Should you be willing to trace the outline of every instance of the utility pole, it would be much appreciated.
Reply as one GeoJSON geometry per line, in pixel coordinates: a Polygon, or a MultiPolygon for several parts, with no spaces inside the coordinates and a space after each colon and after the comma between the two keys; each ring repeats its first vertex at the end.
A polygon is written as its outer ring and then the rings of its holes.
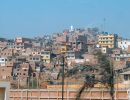
{"type": "Polygon", "coordinates": [[[33,72],[31,77],[32,79],[32,90],[34,87],[34,82],[33,84],[34,81],[33,76],[33,72]]]}
{"type": "Polygon", "coordinates": [[[27,100],[28,100],[28,95],[29,83],[29,76],[27,76],[27,100]]]}
{"type": "Polygon", "coordinates": [[[130,100],[130,89],[128,89],[127,92],[128,96],[128,100],[130,100]]]}
{"type": "Polygon", "coordinates": [[[19,85],[20,81],[19,83],[20,80],[18,76],[18,85],[17,87],[19,90],[20,84],[19,85]]]}
{"type": "Polygon", "coordinates": [[[111,99],[114,100],[114,91],[115,93],[114,86],[114,72],[112,62],[111,58],[109,56],[110,68],[111,78],[110,89],[110,93],[112,97],[111,99]]]}
{"type": "Polygon", "coordinates": [[[106,18],[104,18],[103,21],[103,30],[105,33],[106,27],[106,18]]]}
{"type": "Polygon", "coordinates": [[[62,56],[62,100],[64,100],[64,56],[62,56]]]}

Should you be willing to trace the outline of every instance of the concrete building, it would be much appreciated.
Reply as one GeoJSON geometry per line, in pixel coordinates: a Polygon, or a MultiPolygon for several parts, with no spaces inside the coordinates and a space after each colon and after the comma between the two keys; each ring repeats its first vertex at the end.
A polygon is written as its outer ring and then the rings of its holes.
{"type": "Polygon", "coordinates": [[[123,61],[116,60],[118,61],[113,61],[113,67],[114,71],[118,73],[122,71],[122,69],[126,68],[126,62],[122,60],[123,61]]]}
{"type": "Polygon", "coordinates": [[[41,56],[39,55],[35,55],[33,56],[29,56],[27,60],[30,62],[40,62],[41,60],[41,56]]]}
{"type": "Polygon", "coordinates": [[[63,34],[57,34],[57,36],[55,38],[55,42],[58,43],[63,43],[64,41],[64,43],[68,41],[68,37],[67,34],[61,33],[63,34]]]}
{"type": "Polygon", "coordinates": [[[120,53],[122,54],[115,53],[117,54],[113,54],[110,56],[114,59],[112,60],[118,61],[125,60],[126,61],[130,58],[130,54],[128,53],[120,53]]]}
{"type": "Polygon", "coordinates": [[[12,67],[2,66],[4,67],[0,67],[0,80],[3,80],[10,81],[12,77],[11,72],[12,74],[12,67]]]}
{"type": "Polygon", "coordinates": [[[126,68],[130,68],[130,60],[127,60],[126,63],[126,68]]]}
{"type": "Polygon", "coordinates": [[[34,51],[30,48],[27,48],[23,51],[22,51],[21,55],[24,56],[28,56],[32,55],[32,51],[34,51]]]}
{"type": "Polygon", "coordinates": [[[0,57],[0,67],[6,66],[9,67],[13,67],[14,61],[13,62],[12,58],[6,57],[0,57]]]}
{"type": "Polygon", "coordinates": [[[86,51],[87,49],[87,35],[80,33],[72,33],[74,34],[70,33],[69,36],[69,42],[71,45],[71,50],[78,51],[86,51]]]}
{"type": "Polygon", "coordinates": [[[130,58],[130,54],[126,53],[122,54],[120,54],[120,57],[123,58],[130,58]]]}
{"type": "Polygon", "coordinates": [[[60,47],[60,53],[66,53],[68,49],[66,43],[65,44],[61,44],[60,47]]]}
{"type": "Polygon", "coordinates": [[[102,53],[106,54],[110,54],[111,52],[111,48],[106,47],[102,47],[101,50],[102,53]]]}
{"type": "Polygon", "coordinates": [[[126,51],[127,50],[129,45],[130,45],[130,40],[119,40],[118,43],[118,48],[122,48],[121,49],[126,51]]]}
{"type": "Polygon", "coordinates": [[[0,100],[10,100],[10,94],[9,90],[10,88],[10,84],[7,82],[1,82],[0,80],[0,100]]]}
{"type": "Polygon", "coordinates": [[[122,49],[116,49],[112,50],[111,58],[112,57],[114,61],[120,61],[120,54],[122,53],[121,50],[122,49]]]}
{"type": "Polygon", "coordinates": [[[8,41],[7,46],[7,48],[13,49],[15,46],[15,45],[14,41],[8,41]]]}
{"type": "Polygon", "coordinates": [[[130,71],[127,71],[120,74],[123,76],[123,83],[129,85],[130,85],[130,71]]]}
{"type": "Polygon", "coordinates": [[[72,60],[76,59],[75,52],[73,51],[68,51],[66,54],[66,59],[68,60],[72,60]]]}
{"type": "Polygon", "coordinates": [[[51,52],[49,51],[42,51],[41,54],[41,58],[44,63],[50,63],[51,61],[51,52]]]}
{"type": "Polygon", "coordinates": [[[127,51],[129,54],[130,52],[130,46],[129,44],[127,51]]]}
{"type": "Polygon", "coordinates": [[[41,47],[42,45],[43,44],[39,41],[32,41],[32,46],[35,47],[41,47]]]}
{"type": "Polygon", "coordinates": [[[88,42],[87,45],[87,52],[91,54],[92,53],[93,53],[96,46],[96,43],[94,42],[88,42]]]}
{"type": "Polygon", "coordinates": [[[27,58],[25,57],[27,56],[15,56],[15,62],[17,63],[21,63],[25,62],[27,58]]]}
{"type": "Polygon", "coordinates": [[[13,75],[13,78],[17,83],[19,89],[20,86],[23,87],[27,88],[27,83],[28,79],[31,75],[31,65],[30,67],[29,63],[22,63],[24,64],[20,64],[16,65],[13,69],[13,73],[12,71],[13,75]]]}
{"type": "Polygon", "coordinates": [[[7,43],[8,42],[0,41],[0,42],[0,50],[4,49],[5,47],[6,49],[7,43]]]}
{"type": "Polygon", "coordinates": [[[39,52],[37,51],[32,51],[32,55],[34,56],[39,55],[41,55],[40,50],[39,52]]]}
{"type": "Polygon", "coordinates": [[[31,39],[19,37],[18,36],[15,40],[15,49],[19,51],[20,50],[21,50],[32,47],[31,40],[31,39]]]}
{"type": "Polygon", "coordinates": [[[7,49],[2,49],[4,50],[0,51],[0,56],[5,57],[13,56],[14,54],[14,50],[12,49],[5,48],[7,49]]]}
{"type": "Polygon", "coordinates": [[[100,47],[105,47],[112,48],[116,47],[116,35],[114,34],[101,34],[99,35],[98,36],[98,43],[100,47]]]}
{"type": "Polygon", "coordinates": [[[8,59],[4,57],[0,57],[0,66],[6,66],[7,60],[8,59]]]}
{"type": "Polygon", "coordinates": [[[66,54],[66,59],[69,60],[73,60],[79,58],[80,58],[81,54],[80,56],[80,52],[72,51],[67,51],[66,54]]]}
{"type": "Polygon", "coordinates": [[[98,60],[96,56],[92,54],[83,54],[84,59],[86,63],[94,65],[98,64],[98,60]]]}
{"type": "Polygon", "coordinates": [[[24,42],[22,37],[17,37],[15,40],[15,49],[18,50],[24,49],[24,42]]]}

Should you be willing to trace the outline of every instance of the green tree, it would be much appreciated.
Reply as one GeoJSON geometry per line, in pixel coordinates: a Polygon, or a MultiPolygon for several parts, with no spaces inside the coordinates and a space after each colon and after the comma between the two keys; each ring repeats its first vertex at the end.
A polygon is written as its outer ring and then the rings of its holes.
{"type": "Polygon", "coordinates": [[[83,86],[79,89],[78,94],[76,96],[76,100],[80,100],[81,96],[81,95],[85,89],[93,88],[94,84],[97,84],[99,82],[105,86],[110,90],[111,100],[114,100],[114,77],[113,68],[110,57],[106,54],[103,54],[99,51],[95,51],[95,53],[94,53],[98,60],[99,64],[97,67],[98,69],[98,73],[100,74],[97,74],[103,77],[99,78],[95,77],[95,75],[90,75],[92,74],[86,75],[86,76],[83,86]]]}

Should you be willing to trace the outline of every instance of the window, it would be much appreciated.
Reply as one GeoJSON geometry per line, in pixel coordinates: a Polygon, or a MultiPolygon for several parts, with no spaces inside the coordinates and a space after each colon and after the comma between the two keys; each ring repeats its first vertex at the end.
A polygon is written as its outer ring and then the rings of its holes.
{"type": "Polygon", "coordinates": [[[76,56],[71,56],[73,58],[76,56]]]}
{"type": "Polygon", "coordinates": [[[4,69],[1,70],[4,71],[4,69]]]}
{"type": "Polygon", "coordinates": [[[46,52],[47,56],[49,53],[50,52],[46,52]]]}
{"type": "Polygon", "coordinates": [[[62,51],[65,51],[65,48],[62,48],[62,51]]]}
{"type": "Polygon", "coordinates": [[[8,60],[11,61],[11,59],[8,60]]]}
{"type": "Polygon", "coordinates": [[[44,52],[41,52],[41,54],[44,54],[44,52]]]}
{"type": "Polygon", "coordinates": [[[39,58],[36,58],[36,60],[39,60],[39,58]]]}
{"type": "Polygon", "coordinates": [[[25,68],[24,71],[27,71],[25,68]]]}
{"type": "Polygon", "coordinates": [[[125,81],[129,80],[129,76],[128,75],[124,75],[124,79],[125,81]]]}
{"type": "Polygon", "coordinates": [[[1,60],[4,61],[4,59],[1,60]]]}

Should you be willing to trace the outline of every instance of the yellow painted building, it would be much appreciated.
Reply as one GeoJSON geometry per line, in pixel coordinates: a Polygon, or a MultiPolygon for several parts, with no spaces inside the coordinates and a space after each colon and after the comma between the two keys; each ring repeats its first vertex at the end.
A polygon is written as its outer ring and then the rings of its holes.
{"type": "Polygon", "coordinates": [[[66,44],[62,45],[60,47],[60,53],[66,53],[67,52],[67,48],[66,44]]]}
{"type": "Polygon", "coordinates": [[[113,34],[101,34],[99,35],[98,36],[98,44],[100,47],[104,47],[113,48],[115,47],[115,35],[113,34]]]}

